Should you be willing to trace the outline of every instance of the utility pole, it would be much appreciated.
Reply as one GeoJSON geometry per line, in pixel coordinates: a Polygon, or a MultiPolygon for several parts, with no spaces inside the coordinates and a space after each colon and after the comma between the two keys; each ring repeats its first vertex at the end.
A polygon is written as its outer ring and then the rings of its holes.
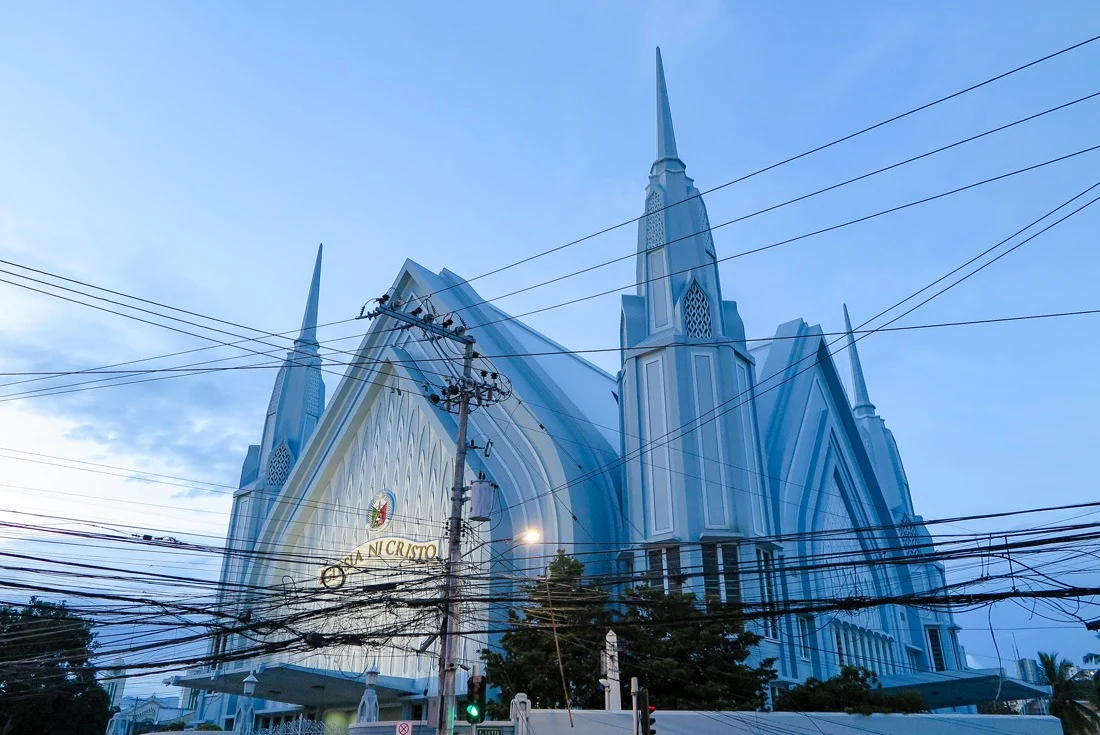
{"type": "Polygon", "coordinates": [[[439,681],[439,735],[449,735],[453,734],[456,711],[456,684],[457,612],[454,600],[457,590],[457,575],[461,559],[461,531],[468,421],[471,395],[468,386],[471,380],[474,339],[468,336],[464,346],[462,384],[458,396],[458,422],[454,471],[448,532],[448,557],[445,567],[445,583],[443,597],[443,628],[441,642],[439,681]]]}
{"type": "Polygon", "coordinates": [[[436,728],[439,735],[453,735],[456,715],[456,662],[458,635],[458,619],[455,601],[458,585],[458,573],[461,563],[462,508],[466,489],[464,481],[468,440],[468,421],[472,403],[479,407],[506,399],[510,394],[510,388],[496,372],[481,371],[481,381],[473,378],[474,340],[463,325],[453,326],[454,320],[448,316],[438,321],[430,306],[420,305],[408,312],[401,310],[402,302],[385,295],[378,300],[378,306],[368,314],[359,314],[368,318],[384,316],[422,330],[430,336],[459,343],[463,346],[462,374],[457,383],[449,382],[438,394],[432,393],[427,397],[434,405],[457,414],[457,431],[450,515],[448,525],[448,553],[444,571],[444,585],[442,601],[443,617],[439,663],[439,717],[436,728]]]}

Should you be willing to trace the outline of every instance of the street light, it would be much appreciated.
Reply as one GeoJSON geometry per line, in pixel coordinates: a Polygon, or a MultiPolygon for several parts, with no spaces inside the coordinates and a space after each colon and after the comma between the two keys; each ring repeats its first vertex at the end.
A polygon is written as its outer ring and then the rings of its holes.
{"type": "Polygon", "coordinates": [[[251,698],[254,696],[258,682],[258,680],[252,672],[243,680],[243,691],[245,696],[251,698]]]}
{"type": "Polygon", "coordinates": [[[376,687],[379,676],[379,670],[375,664],[370,664],[365,673],[365,688],[357,712],[357,722],[377,722],[379,718],[379,706],[376,687]]]}
{"type": "Polygon", "coordinates": [[[510,538],[483,541],[466,551],[462,556],[463,559],[468,556],[478,549],[491,543],[515,542],[528,545],[536,543],[541,539],[541,533],[538,529],[532,528],[528,528],[518,535],[510,538]]]}

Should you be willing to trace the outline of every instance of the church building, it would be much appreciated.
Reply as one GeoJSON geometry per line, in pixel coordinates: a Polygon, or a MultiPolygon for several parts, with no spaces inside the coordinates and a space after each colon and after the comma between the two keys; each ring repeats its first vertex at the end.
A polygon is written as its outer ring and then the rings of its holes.
{"type": "MultiPolygon", "coordinates": [[[[888,688],[917,688],[932,708],[961,707],[992,699],[1003,686],[988,671],[968,669],[951,610],[893,604],[842,612],[779,614],[815,601],[928,594],[945,586],[944,565],[927,559],[932,540],[916,511],[897,443],[872,401],[849,322],[847,339],[830,346],[820,327],[799,319],[778,326],[771,341],[747,343],[735,293],[723,290],[706,206],[677,147],[661,56],[657,50],[657,155],[650,169],[637,236],[637,292],[622,298],[620,325],[621,369],[611,375],[483,300],[459,275],[406,261],[387,293],[391,302],[465,326],[476,341],[475,373],[501,380],[503,397],[470,413],[466,484],[485,477],[495,487],[489,521],[466,519],[462,573],[472,598],[505,594],[539,573],[558,548],[585,560],[588,571],[694,593],[709,605],[738,605],[767,613],[747,624],[764,637],[754,657],[775,658],[780,686],[836,675],[845,663],[869,667],[888,688]],[[520,541],[529,528],[541,534],[537,544],[520,541]],[[834,355],[847,351],[845,376],[834,355]]],[[[276,377],[259,444],[247,448],[228,532],[220,606],[247,624],[295,613],[293,628],[318,646],[266,650],[258,633],[221,634],[211,650],[223,662],[173,678],[170,683],[200,691],[196,720],[232,728],[235,717],[253,717],[257,729],[305,717],[340,726],[363,718],[364,686],[375,693],[380,719],[421,719],[437,689],[439,608],[334,611],[312,618],[309,612],[349,600],[348,589],[383,599],[409,588],[438,596],[440,583],[424,570],[439,568],[449,507],[458,422],[438,397],[461,376],[461,349],[381,315],[358,347],[345,352],[321,348],[316,333],[323,256],[318,249],[300,333],[276,377]],[[346,632],[387,626],[410,634],[326,645],[346,632]],[[322,371],[343,372],[327,403],[322,371]],[[255,687],[254,706],[242,706],[247,682],[255,687]]],[[[472,668],[505,619],[505,609],[470,601],[460,612],[460,663],[472,668]]]]}

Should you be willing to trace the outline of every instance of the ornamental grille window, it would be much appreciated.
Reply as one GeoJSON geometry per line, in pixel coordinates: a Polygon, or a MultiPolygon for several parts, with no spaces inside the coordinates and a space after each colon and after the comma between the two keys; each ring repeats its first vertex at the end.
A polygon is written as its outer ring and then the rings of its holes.
{"type": "Polygon", "coordinates": [[[720,605],[740,605],[742,598],[739,565],[738,546],[734,543],[705,543],[701,545],[705,594],[708,607],[714,607],[720,605]]]}
{"type": "Polygon", "coordinates": [[[697,282],[693,282],[684,297],[683,304],[684,331],[688,337],[697,338],[710,338],[712,334],[711,314],[708,297],[699,286],[697,282]]]}
{"type": "Polygon", "coordinates": [[[714,257],[715,251],[709,220],[705,205],[701,196],[695,196],[695,206],[698,220],[701,225],[702,236],[704,240],[704,246],[707,253],[714,257]]]}
{"type": "Polygon", "coordinates": [[[285,442],[279,445],[272,453],[269,460],[267,479],[267,484],[275,486],[281,486],[286,480],[290,472],[293,462],[290,451],[285,442]]]}
{"type": "Polygon", "coordinates": [[[275,412],[278,406],[282,391],[282,388],[285,376],[285,367],[281,367],[278,371],[276,380],[269,403],[268,410],[268,414],[271,414],[275,412]]]}
{"type": "Polygon", "coordinates": [[[904,553],[906,556],[917,557],[922,554],[922,540],[920,539],[916,522],[906,514],[903,518],[897,529],[901,540],[904,553]]]}
{"type": "Polygon", "coordinates": [[[651,191],[646,200],[646,249],[650,250],[665,245],[664,217],[661,213],[663,205],[663,199],[660,191],[651,191]]]}
{"type": "Polygon", "coordinates": [[[322,380],[319,372],[311,369],[308,374],[307,385],[306,408],[307,413],[318,418],[322,411],[322,380]]]}

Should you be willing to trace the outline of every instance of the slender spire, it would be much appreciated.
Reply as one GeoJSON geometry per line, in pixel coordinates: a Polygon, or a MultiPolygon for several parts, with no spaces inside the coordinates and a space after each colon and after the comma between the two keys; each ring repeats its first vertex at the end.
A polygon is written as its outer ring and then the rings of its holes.
{"type": "Polygon", "coordinates": [[[311,346],[315,348],[318,344],[316,336],[321,267],[322,260],[323,244],[319,244],[315,264],[299,337],[295,341],[296,345],[311,346]]]}
{"type": "Polygon", "coordinates": [[[870,402],[865,379],[861,365],[846,304],[844,304],[844,314],[849,354],[852,372],[853,392],[853,413],[858,417],[874,414],[875,406],[870,402]]]}
{"type": "Polygon", "coordinates": [[[657,111],[658,115],[657,128],[657,160],[668,158],[678,158],[677,150],[661,54],[659,46],[656,50],[657,89],[657,111]]]}

